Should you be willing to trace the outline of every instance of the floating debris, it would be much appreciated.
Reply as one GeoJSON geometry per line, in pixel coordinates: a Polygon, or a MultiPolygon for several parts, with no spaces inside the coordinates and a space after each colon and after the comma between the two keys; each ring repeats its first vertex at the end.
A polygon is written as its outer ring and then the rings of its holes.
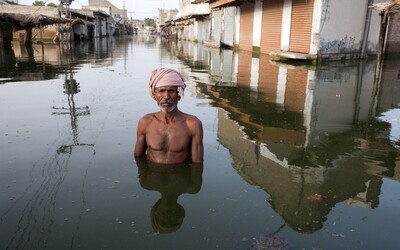
{"type": "Polygon", "coordinates": [[[257,238],[253,238],[250,240],[251,244],[249,249],[252,250],[267,250],[265,249],[272,250],[285,250],[290,249],[288,241],[282,237],[276,236],[269,234],[267,235],[262,235],[257,238]]]}
{"type": "Polygon", "coordinates": [[[308,196],[307,199],[318,200],[323,200],[327,198],[326,196],[319,194],[315,194],[308,196]]]}
{"type": "Polygon", "coordinates": [[[346,237],[342,234],[332,233],[332,236],[335,237],[339,237],[343,238],[346,237]]]}

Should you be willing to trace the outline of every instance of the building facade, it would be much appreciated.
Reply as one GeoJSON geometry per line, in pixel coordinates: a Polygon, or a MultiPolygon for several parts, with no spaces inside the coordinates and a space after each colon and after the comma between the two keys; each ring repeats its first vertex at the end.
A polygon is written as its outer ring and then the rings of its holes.
{"type": "MultiPolygon", "coordinates": [[[[380,19],[379,12],[369,7],[375,3],[384,2],[380,0],[356,0],[352,1],[340,0],[335,1],[329,0],[277,0],[273,1],[261,0],[247,0],[243,1],[233,0],[191,0],[190,5],[209,4],[210,18],[209,42],[214,45],[234,47],[243,50],[271,55],[278,57],[307,60],[322,59],[347,59],[364,57],[370,54],[376,54],[379,41],[380,19]]],[[[396,19],[391,27],[395,30],[390,33],[395,35],[398,28],[398,20],[396,19]]],[[[396,42],[393,42],[391,49],[395,50],[396,42]]]]}

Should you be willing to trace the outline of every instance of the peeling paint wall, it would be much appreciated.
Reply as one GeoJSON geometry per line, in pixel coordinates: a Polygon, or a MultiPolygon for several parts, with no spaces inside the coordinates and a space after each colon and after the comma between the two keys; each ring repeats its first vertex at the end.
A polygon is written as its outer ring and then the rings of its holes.
{"type": "Polygon", "coordinates": [[[370,28],[365,28],[366,23],[366,18],[368,9],[367,5],[368,1],[362,0],[354,0],[350,1],[344,0],[321,0],[321,15],[319,37],[319,50],[318,52],[322,57],[327,56],[331,57],[335,56],[351,58],[360,56],[360,53],[362,49],[364,33],[367,32],[368,36],[366,42],[367,53],[376,53],[377,49],[380,20],[379,13],[372,10],[370,22],[370,28]]]}

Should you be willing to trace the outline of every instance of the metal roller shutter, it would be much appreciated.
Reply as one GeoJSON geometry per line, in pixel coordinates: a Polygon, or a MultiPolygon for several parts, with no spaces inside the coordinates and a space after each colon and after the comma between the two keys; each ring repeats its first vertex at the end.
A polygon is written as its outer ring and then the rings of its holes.
{"type": "Polygon", "coordinates": [[[291,27],[290,38],[289,51],[293,52],[306,53],[310,53],[310,46],[312,26],[313,12],[314,4],[314,0],[293,0],[292,5],[292,10],[291,27]]]}
{"type": "Polygon", "coordinates": [[[228,7],[224,9],[224,27],[223,38],[222,43],[233,47],[234,31],[234,27],[235,7],[228,7]]]}
{"type": "Polygon", "coordinates": [[[276,51],[280,50],[281,42],[282,24],[282,20],[283,8],[284,0],[278,0],[274,1],[263,1],[263,11],[261,43],[260,52],[263,53],[268,53],[272,51],[276,51]]]}
{"type": "Polygon", "coordinates": [[[221,12],[220,10],[216,10],[214,11],[213,12],[213,18],[214,16],[213,22],[212,39],[213,41],[220,42],[221,40],[221,28],[222,30],[221,23],[222,21],[221,12]]]}
{"type": "Polygon", "coordinates": [[[253,39],[253,28],[254,12],[254,8],[255,4],[251,2],[244,2],[240,7],[240,32],[239,45],[239,49],[250,51],[252,51],[253,45],[252,47],[253,39]]]}

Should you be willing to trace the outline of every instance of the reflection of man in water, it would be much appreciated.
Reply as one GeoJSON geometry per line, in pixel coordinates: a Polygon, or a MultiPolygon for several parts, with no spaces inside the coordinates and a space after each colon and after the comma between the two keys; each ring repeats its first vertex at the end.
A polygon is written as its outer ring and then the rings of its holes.
{"type": "Polygon", "coordinates": [[[145,155],[147,150],[147,157],[150,161],[163,164],[173,164],[186,162],[190,160],[194,163],[203,163],[203,133],[202,124],[200,120],[194,116],[181,112],[177,107],[178,102],[184,95],[185,84],[182,76],[177,70],[160,68],[152,71],[149,83],[150,94],[156,101],[160,109],[158,112],[147,114],[139,120],[137,131],[137,140],[134,152],[136,157],[145,155]]]}
{"type": "Polygon", "coordinates": [[[202,166],[197,164],[192,166],[188,164],[180,164],[166,167],[162,165],[154,164],[142,158],[137,158],[137,162],[139,174],[139,180],[142,187],[148,190],[154,190],[161,193],[161,197],[153,206],[151,210],[151,220],[154,231],[161,233],[169,233],[177,231],[182,225],[185,214],[185,210],[178,202],[178,197],[182,194],[187,193],[194,194],[200,191],[202,183],[202,166]]]}

